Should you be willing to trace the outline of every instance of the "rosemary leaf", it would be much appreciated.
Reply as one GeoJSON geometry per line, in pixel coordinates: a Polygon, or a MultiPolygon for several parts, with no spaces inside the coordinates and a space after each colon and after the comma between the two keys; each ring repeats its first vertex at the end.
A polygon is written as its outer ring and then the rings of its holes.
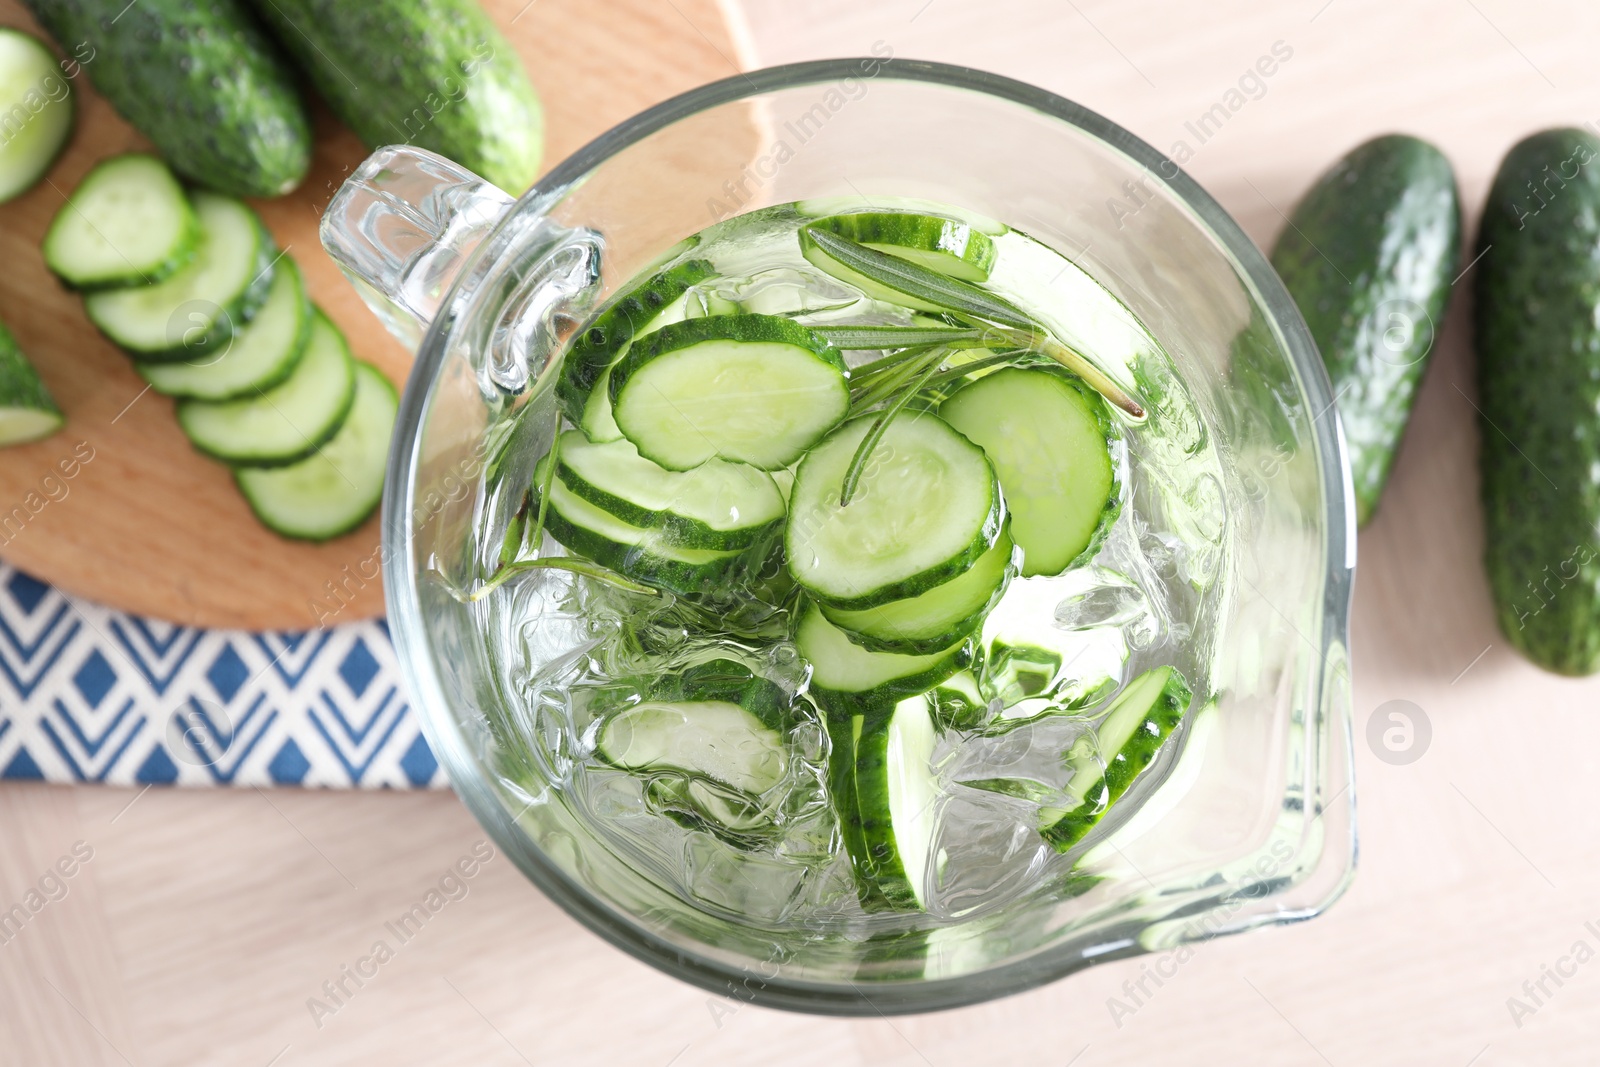
{"type": "Polygon", "coordinates": [[[564,557],[544,557],[519,562],[501,568],[486,582],[466,598],[468,602],[477,602],[515,576],[540,569],[560,569],[585,576],[628,591],[655,596],[659,595],[659,590],[633,581],[588,559],[564,557]]]}
{"type": "Polygon", "coordinates": [[[970,284],[950,278],[928,268],[870,248],[815,227],[807,226],[803,232],[821,250],[847,268],[892,290],[954,313],[985,319],[1020,329],[1034,329],[1034,323],[1025,313],[1009,302],[970,284]]]}
{"type": "Polygon", "coordinates": [[[890,405],[886,407],[874,422],[858,447],[847,470],[841,488],[840,509],[848,506],[856,491],[869,458],[894,418],[901,412],[911,397],[921,390],[939,368],[941,359],[934,357],[914,382],[903,390],[890,405]]]}
{"type": "Polygon", "coordinates": [[[817,326],[811,328],[836,348],[850,350],[885,349],[948,345],[965,341],[978,341],[983,337],[979,329],[952,327],[921,327],[847,325],[843,326],[817,326]]]}

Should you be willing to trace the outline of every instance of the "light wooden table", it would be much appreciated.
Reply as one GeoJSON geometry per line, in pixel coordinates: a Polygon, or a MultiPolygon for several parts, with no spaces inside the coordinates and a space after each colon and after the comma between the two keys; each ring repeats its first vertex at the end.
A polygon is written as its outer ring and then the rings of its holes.
{"type": "MultiPolygon", "coordinates": [[[[1362,536],[1354,641],[1358,729],[1383,701],[1411,699],[1431,717],[1433,744],[1414,765],[1387,766],[1357,743],[1362,862],[1353,890],[1327,915],[1309,924],[1208,944],[1120,1028],[1105,1005],[1141,965],[1112,963],[1031,994],[959,1012],[894,1020],[833,1021],[730,1007],[622,957],[570,922],[498,857],[319,1029],[305,1005],[482,836],[451,796],[149,791],[27,788],[0,789],[0,906],[9,905],[80,839],[94,850],[61,898],[0,951],[0,1064],[640,1064],[906,1065],[1019,1064],[1445,1065],[1592,1064],[1600,1014],[1600,961],[1585,962],[1518,1025],[1506,1002],[1582,941],[1599,951],[1600,813],[1591,790],[1600,757],[1600,682],[1558,681],[1525,665],[1495,633],[1482,571],[1465,301],[1455,303],[1380,518],[1362,536]]],[[[949,60],[1009,73],[1079,99],[1165,148],[1279,40],[1294,55],[1194,158],[1189,168],[1264,245],[1293,200],[1333,157],[1368,135],[1399,128],[1431,138],[1455,160],[1473,219],[1499,155],[1524,132],[1600,116],[1600,9],[1535,0],[1296,0],[1288,3],[1073,0],[914,0],[866,5],[844,0],[748,0],[749,44],[763,63],[866,52],[879,40],[901,55],[949,60]]]]}

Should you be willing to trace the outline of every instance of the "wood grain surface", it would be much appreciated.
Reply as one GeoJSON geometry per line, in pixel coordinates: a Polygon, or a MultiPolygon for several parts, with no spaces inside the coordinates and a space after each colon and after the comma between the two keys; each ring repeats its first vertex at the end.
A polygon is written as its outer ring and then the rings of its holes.
{"type": "MultiPolygon", "coordinates": [[[[404,1064],[875,1067],[1226,1065],[1233,1067],[1495,1067],[1594,1064],[1600,1011],[1600,809],[1591,798],[1600,760],[1600,682],[1560,680],[1529,667],[1495,633],[1482,568],[1466,299],[1455,302],[1379,518],[1362,534],[1353,637],[1361,859],[1353,889],[1326,915],[1306,924],[1208,943],[1154,984],[1142,959],[1108,964],[1021,997],[927,1017],[841,1021],[781,1014],[716,1000],[634,963],[582,931],[497,858],[410,945],[319,1027],[306,1004],[482,836],[451,796],[129,791],[11,787],[0,790],[0,907],[17,900],[79,839],[96,850],[61,898],[0,950],[0,1063],[33,1065],[404,1064]],[[1374,709],[1397,698],[1416,703],[1431,724],[1431,742],[1411,764],[1383,762],[1363,738],[1374,709]],[[1132,1015],[1110,1008],[1144,981],[1132,1015]]],[[[752,37],[764,62],[864,53],[883,40],[899,54],[963,62],[1025,78],[1085,102],[1165,149],[1280,39],[1294,55],[1191,161],[1190,168],[1265,246],[1292,202],[1337,154],[1370,135],[1400,128],[1434,139],[1456,163],[1473,225],[1498,157],[1527,131],[1600,116],[1599,10],[1543,0],[1321,0],[1192,4],[1168,0],[924,0],[862,5],[843,0],[747,0],[752,37]]]]}
{"type": "MultiPolygon", "coordinates": [[[[149,145],[79,78],[79,123],[66,152],[38,188],[0,208],[0,311],[68,417],[65,430],[43,441],[0,454],[0,516],[32,499],[37,512],[0,535],[0,556],[58,587],[114,607],[192,625],[294,630],[314,626],[320,618],[357,619],[382,613],[382,583],[360,578],[376,569],[380,540],[378,517],[331,543],[316,545],[279,538],[254,519],[225,467],[194,452],[174,422],[172,401],[147,390],[121,353],[87,322],[78,297],[59,286],[42,264],[39,242],[65,197],[100,158],[149,145]],[[50,499],[39,483],[75,452],[94,457],[50,499]],[[335,609],[336,617],[315,610],[313,600],[335,609]],[[327,591],[329,581],[345,591],[337,600],[327,591]]],[[[714,0],[676,0],[678,9],[659,0],[488,0],[485,7],[518,50],[546,106],[546,168],[621,120],[671,95],[732,73],[740,45],[714,0]]],[[[311,174],[294,194],[255,204],[280,244],[301,264],[311,294],[346,332],[356,353],[403,384],[412,356],[388,335],[320,246],[316,228],[322,211],[343,180],[368,153],[357,139],[319,104],[313,108],[317,144],[311,174]]],[[[38,30],[17,0],[0,0],[0,24],[38,30]]]]}

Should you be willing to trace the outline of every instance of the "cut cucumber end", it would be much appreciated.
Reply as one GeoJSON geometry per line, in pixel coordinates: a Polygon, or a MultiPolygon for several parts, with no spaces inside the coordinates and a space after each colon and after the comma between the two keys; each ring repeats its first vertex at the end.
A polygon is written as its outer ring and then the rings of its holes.
{"type": "Polygon", "coordinates": [[[842,355],[817,334],[790,319],[749,314],[699,318],[668,325],[640,339],[611,371],[610,388],[615,422],[642,455],[668,469],[688,470],[714,457],[743,462],[770,471],[790,465],[845,416],[850,402],[842,355]]]}
{"type": "Polygon", "coordinates": [[[58,157],[72,132],[75,107],[72,90],[53,53],[38,38],[14,29],[0,27],[0,151],[0,204],[15,198],[34,187],[58,157]]]}
{"type": "Polygon", "coordinates": [[[247,501],[264,524],[286,537],[317,541],[329,540],[357,528],[381,501],[390,440],[398,405],[398,394],[388,379],[372,365],[360,361],[355,368],[355,396],[349,412],[338,432],[315,454],[293,465],[266,469],[241,468],[235,471],[236,482],[247,501]]]}
{"type": "Polygon", "coordinates": [[[64,425],[65,419],[60,413],[30,408],[19,408],[0,405],[0,447],[22,444],[42,439],[54,433],[64,425]]]}
{"type": "Polygon", "coordinates": [[[58,212],[43,240],[42,251],[47,266],[68,286],[83,290],[146,285],[164,280],[195,257],[200,237],[200,222],[184,190],[161,159],[141,153],[132,153],[107,159],[92,168],[58,212]]]}

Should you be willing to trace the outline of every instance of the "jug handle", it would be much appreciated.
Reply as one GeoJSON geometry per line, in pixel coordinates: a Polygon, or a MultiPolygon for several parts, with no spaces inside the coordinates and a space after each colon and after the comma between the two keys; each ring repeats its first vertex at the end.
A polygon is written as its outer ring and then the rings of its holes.
{"type": "Polygon", "coordinates": [[[321,219],[320,235],[323,246],[391,333],[415,351],[471,253],[488,236],[514,202],[514,197],[438,154],[399,144],[377,150],[343,183],[321,219]]]}

